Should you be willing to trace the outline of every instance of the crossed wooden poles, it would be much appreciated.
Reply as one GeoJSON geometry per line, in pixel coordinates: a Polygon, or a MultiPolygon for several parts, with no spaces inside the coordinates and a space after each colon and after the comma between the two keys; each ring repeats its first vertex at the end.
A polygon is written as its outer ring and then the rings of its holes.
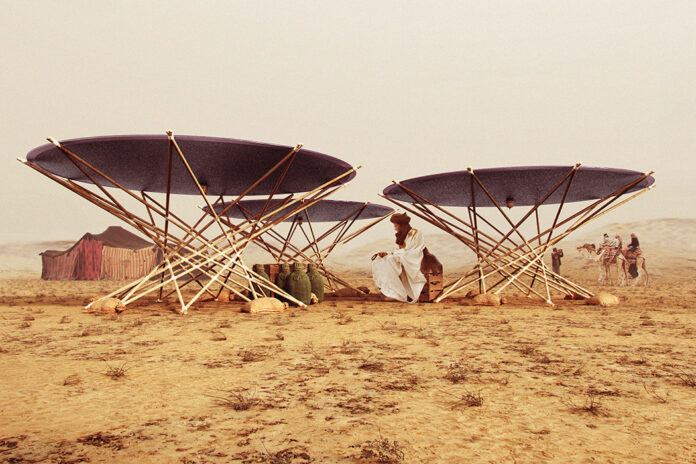
{"type": "MultiPolygon", "coordinates": [[[[269,208],[268,212],[255,219],[246,221],[232,229],[224,225],[221,217],[274,172],[280,172],[269,197],[269,203],[280,186],[292,162],[301,148],[300,143],[233,201],[229,202],[220,213],[216,213],[206,193],[207,188],[199,182],[171,131],[167,131],[168,143],[167,181],[164,205],[145,191],[133,192],[92,164],[52,138],[47,138],[75,166],[79,169],[94,187],[90,189],[70,179],[65,179],[51,173],[37,165],[18,158],[18,160],[137,229],[156,244],[162,251],[163,260],[147,275],[116,290],[103,298],[119,297],[125,305],[153,292],[159,291],[159,299],[163,299],[163,288],[170,283],[175,288],[164,297],[176,293],[183,314],[205,294],[218,297],[224,287],[246,301],[257,297],[259,288],[271,291],[302,307],[304,304],[248,268],[241,259],[241,253],[247,245],[292,215],[300,212],[344,187],[340,181],[357,170],[360,166],[355,167],[296,198],[293,193],[285,199],[283,208],[269,208]],[[171,210],[172,166],[175,152],[211,213],[206,212],[192,225],[171,210]],[[120,201],[106,188],[105,184],[125,194],[126,198],[145,207],[147,215],[138,215],[120,201]],[[186,301],[182,289],[194,281],[201,288],[186,301]],[[220,231],[216,234],[203,234],[214,225],[220,231]],[[219,286],[217,293],[212,292],[214,283],[219,286]]],[[[223,202],[220,195],[214,203],[223,202]]]]}
{"type": "MultiPolygon", "coordinates": [[[[317,235],[308,208],[301,214],[295,214],[291,222],[287,235],[284,236],[273,228],[266,228],[263,234],[255,236],[253,241],[270,254],[279,263],[290,263],[298,259],[316,264],[318,270],[325,278],[325,285],[332,291],[336,291],[336,284],[349,288],[360,293],[365,293],[327,269],[325,262],[333,250],[348,243],[391,215],[393,211],[375,219],[366,225],[350,233],[351,228],[370,202],[365,202],[337,221],[320,235],[317,235]],[[295,236],[304,237],[305,244],[297,244],[292,241],[295,236]]],[[[259,217],[265,214],[266,210],[270,205],[266,202],[261,212],[255,215],[240,203],[238,205],[247,222],[258,221],[259,217]]],[[[223,222],[232,229],[237,227],[228,214],[223,222]]],[[[279,207],[285,207],[284,201],[279,207]]]]}
{"type": "Polygon", "coordinates": [[[552,305],[551,289],[573,297],[591,297],[591,292],[566,278],[549,270],[543,260],[548,249],[574,231],[653,188],[653,186],[643,189],[618,202],[629,190],[651,175],[652,171],[637,178],[576,212],[561,219],[561,214],[580,163],[576,163],[551,189],[547,194],[527,211],[519,221],[514,222],[493,197],[489,190],[471,168],[467,168],[470,180],[471,206],[467,206],[468,220],[459,217],[397,181],[391,181],[411,198],[410,202],[400,201],[381,194],[384,198],[455,237],[476,254],[477,264],[468,273],[445,286],[437,302],[476,283],[480,292],[492,291],[498,295],[511,284],[528,296],[533,293],[552,305]],[[505,233],[480,214],[476,206],[475,186],[481,189],[510,227],[505,233]],[[541,231],[538,210],[558,189],[563,189],[563,196],[558,206],[551,226],[541,231]],[[536,220],[536,235],[527,239],[519,229],[533,215],[536,220]],[[544,283],[543,294],[533,287],[538,280],[544,283]],[[488,287],[486,279],[498,274],[500,278],[488,287]],[[487,233],[481,229],[480,223],[485,224],[491,230],[487,233]],[[532,277],[528,283],[519,277],[532,277]]]}

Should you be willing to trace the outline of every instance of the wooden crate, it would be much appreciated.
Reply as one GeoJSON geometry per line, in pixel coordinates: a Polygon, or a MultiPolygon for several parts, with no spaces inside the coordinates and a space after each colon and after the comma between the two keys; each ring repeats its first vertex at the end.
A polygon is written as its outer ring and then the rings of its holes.
{"type": "Polygon", "coordinates": [[[423,288],[420,294],[418,301],[421,302],[431,302],[441,294],[443,289],[443,274],[425,273],[426,283],[423,288]]]}
{"type": "Polygon", "coordinates": [[[278,264],[264,264],[264,270],[269,277],[269,279],[271,283],[275,283],[276,278],[280,271],[280,265],[278,264]]]}

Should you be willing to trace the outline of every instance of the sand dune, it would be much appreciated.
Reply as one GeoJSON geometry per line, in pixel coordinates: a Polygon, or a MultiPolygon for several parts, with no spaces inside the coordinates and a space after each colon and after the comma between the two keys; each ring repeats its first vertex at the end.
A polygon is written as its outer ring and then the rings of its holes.
{"type": "Polygon", "coordinates": [[[576,241],[584,241],[597,244],[601,239],[604,232],[608,233],[612,238],[618,233],[624,241],[630,240],[630,234],[635,233],[639,238],[642,247],[679,248],[696,249],[696,219],[668,218],[661,218],[637,222],[619,223],[611,223],[586,233],[580,232],[576,241]]]}

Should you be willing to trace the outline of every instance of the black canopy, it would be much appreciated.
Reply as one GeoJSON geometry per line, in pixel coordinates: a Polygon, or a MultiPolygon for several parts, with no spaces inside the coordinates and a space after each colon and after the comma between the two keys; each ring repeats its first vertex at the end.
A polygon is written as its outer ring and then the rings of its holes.
{"type": "MultiPolygon", "coordinates": [[[[292,147],[232,139],[196,136],[176,136],[176,140],[200,183],[207,185],[207,193],[213,195],[240,195],[291,151],[292,147]]],[[[124,135],[83,138],[67,140],[60,143],[129,190],[166,193],[168,155],[168,137],[164,135],[124,135]]],[[[309,191],[329,181],[351,169],[350,165],[336,158],[301,148],[279,187],[278,193],[295,193],[309,191]]],[[[50,143],[29,151],[27,161],[61,177],[84,182],[92,182],[66,156],[63,152],[50,143]]],[[[180,194],[197,194],[198,190],[177,153],[173,148],[171,193],[180,194]]],[[[281,166],[255,188],[249,195],[269,195],[285,166],[281,166]]],[[[356,176],[354,172],[339,181],[344,184],[356,176]]],[[[94,178],[108,186],[113,186],[99,175],[94,178]]]]}

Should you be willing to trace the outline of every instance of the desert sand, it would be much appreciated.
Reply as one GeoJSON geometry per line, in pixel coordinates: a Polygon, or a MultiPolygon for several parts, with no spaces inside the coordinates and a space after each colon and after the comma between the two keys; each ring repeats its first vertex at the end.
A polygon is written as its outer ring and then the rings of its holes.
{"type": "MultiPolygon", "coordinates": [[[[176,301],[142,300],[121,314],[93,315],[82,309],[89,299],[118,287],[118,282],[42,282],[36,270],[0,272],[0,462],[364,463],[373,462],[436,463],[529,463],[550,462],[655,463],[696,462],[696,312],[696,259],[656,245],[643,247],[649,257],[650,287],[604,288],[620,298],[619,306],[605,308],[557,299],[555,308],[511,294],[512,303],[497,307],[464,306],[458,297],[436,304],[329,299],[306,310],[292,310],[279,314],[241,314],[241,303],[201,302],[184,317],[175,313],[176,301]]],[[[596,267],[582,260],[571,245],[565,245],[564,274],[593,291],[599,291],[596,267]]],[[[368,272],[343,264],[343,271],[353,283],[371,285],[368,272]]],[[[455,277],[458,271],[446,266],[445,275],[455,277]]]]}

